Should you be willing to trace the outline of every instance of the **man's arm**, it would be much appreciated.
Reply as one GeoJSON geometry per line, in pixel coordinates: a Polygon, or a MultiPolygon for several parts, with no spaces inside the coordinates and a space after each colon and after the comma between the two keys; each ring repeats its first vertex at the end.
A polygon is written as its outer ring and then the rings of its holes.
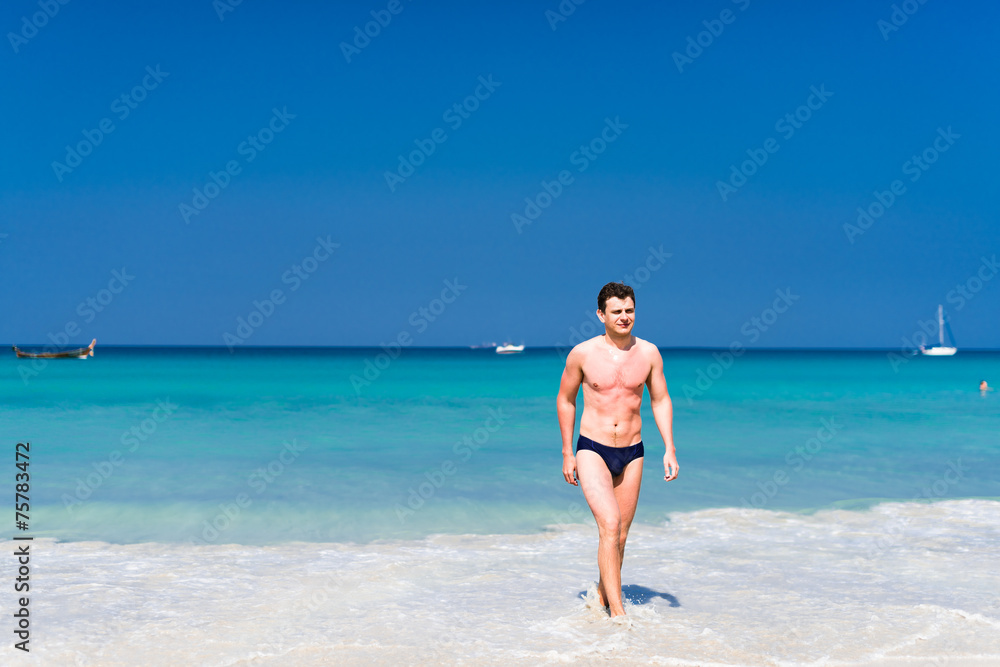
{"type": "Polygon", "coordinates": [[[572,485],[579,485],[575,476],[576,470],[576,465],[572,441],[575,426],[576,414],[576,399],[583,379],[582,362],[582,353],[575,347],[568,355],[557,398],[557,412],[562,442],[563,462],[563,472],[565,480],[572,485]]]}
{"type": "Polygon", "coordinates": [[[663,364],[662,357],[657,348],[651,344],[652,367],[647,383],[650,395],[651,407],[658,429],[665,444],[666,449],[664,457],[665,481],[671,481],[677,478],[679,472],[672,432],[672,402],[669,396],[663,370],[663,364]]]}

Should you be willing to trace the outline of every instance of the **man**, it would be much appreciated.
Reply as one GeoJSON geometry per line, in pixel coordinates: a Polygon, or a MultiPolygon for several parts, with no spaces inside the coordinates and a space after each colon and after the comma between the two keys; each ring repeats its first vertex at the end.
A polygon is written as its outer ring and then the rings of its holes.
{"type": "Polygon", "coordinates": [[[608,283],[599,292],[597,315],[604,324],[606,332],[578,345],[568,354],[558,396],[558,415],[563,447],[563,474],[569,484],[580,485],[596,520],[599,531],[598,563],[600,575],[598,589],[601,605],[608,607],[611,617],[624,615],[621,588],[621,569],[627,535],[635,512],[641,481],[644,454],[640,412],[644,386],[648,387],[653,415],[667,450],[663,458],[666,482],[676,479],[679,471],[672,435],[672,406],[663,372],[662,358],[656,346],[631,334],[634,323],[635,299],[632,288],[621,283],[608,283]],[[575,458],[572,445],[576,413],[576,398],[582,384],[584,408],[575,458]]]}

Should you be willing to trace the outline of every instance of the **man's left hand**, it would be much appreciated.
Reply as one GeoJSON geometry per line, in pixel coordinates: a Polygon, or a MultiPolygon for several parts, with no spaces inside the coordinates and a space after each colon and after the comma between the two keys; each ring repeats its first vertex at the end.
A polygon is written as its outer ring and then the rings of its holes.
{"type": "Polygon", "coordinates": [[[675,452],[667,452],[664,456],[665,481],[671,481],[677,478],[679,471],[679,467],[675,452]]]}

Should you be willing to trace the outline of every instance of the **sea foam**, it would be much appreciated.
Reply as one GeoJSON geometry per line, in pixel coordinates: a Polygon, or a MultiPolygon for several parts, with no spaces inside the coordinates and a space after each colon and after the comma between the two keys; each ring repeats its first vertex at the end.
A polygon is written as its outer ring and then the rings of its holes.
{"type": "Polygon", "coordinates": [[[277,546],[73,543],[37,539],[33,544],[31,657],[14,654],[7,664],[96,665],[452,664],[515,665],[619,662],[682,665],[905,665],[947,660],[947,664],[985,665],[1000,660],[1000,568],[994,549],[1000,538],[1000,501],[960,500],[929,504],[888,502],[863,511],[831,510],[802,514],[761,510],[720,509],[671,514],[664,524],[632,526],[622,575],[629,622],[613,624],[595,601],[596,529],[588,524],[560,525],[539,533],[504,535],[437,535],[422,539],[349,543],[289,543],[277,546]]]}

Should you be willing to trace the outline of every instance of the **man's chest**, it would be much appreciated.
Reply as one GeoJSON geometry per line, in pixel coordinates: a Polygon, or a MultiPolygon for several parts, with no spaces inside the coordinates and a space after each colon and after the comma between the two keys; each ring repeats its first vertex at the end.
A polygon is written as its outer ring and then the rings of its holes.
{"type": "Polygon", "coordinates": [[[650,371],[649,363],[640,358],[613,359],[609,353],[608,359],[597,358],[588,360],[583,369],[584,373],[584,382],[592,389],[599,391],[618,389],[626,389],[632,391],[640,390],[645,383],[650,371]]]}

